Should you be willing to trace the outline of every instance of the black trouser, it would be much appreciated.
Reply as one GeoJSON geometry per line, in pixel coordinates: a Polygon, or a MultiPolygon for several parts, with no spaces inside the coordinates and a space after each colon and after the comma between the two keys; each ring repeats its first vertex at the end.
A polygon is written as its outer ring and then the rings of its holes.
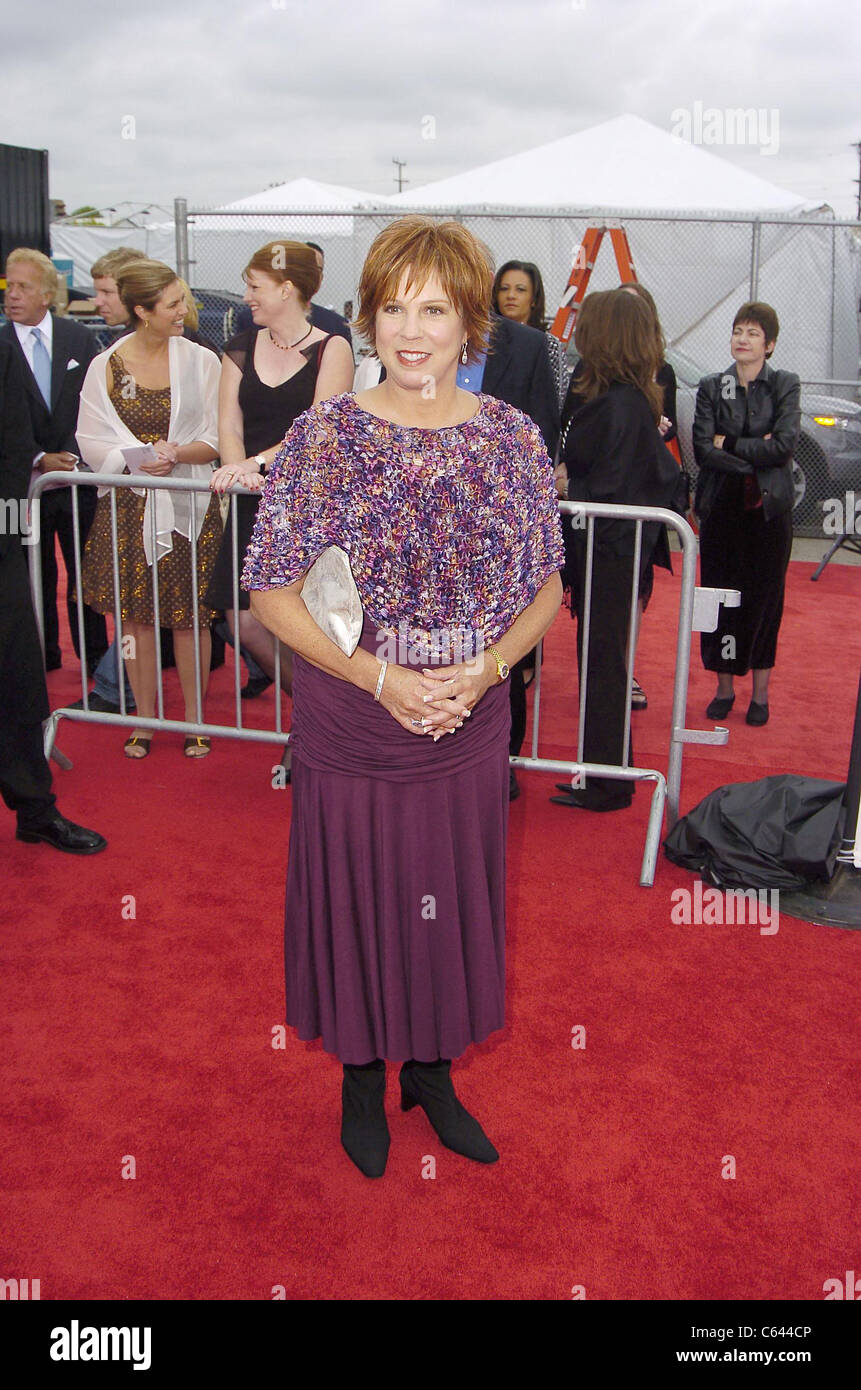
{"type": "Polygon", "coordinates": [[[4,718],[0,723],[0,791],[7,806],[17,813],[18,824],[23,830],[41,823],[54,806],[56,799],[51,790],[52,776],[43,749],[42,723],[20,724],[4,718]]]}
{"type": "Polygon", "coordinates": [[[523,658],[511,668],[509,679],[509,688],[511,715],[511,725],[509,750],[510,756],[519,756],[525,736],[526,724],[526,701],[524,671],[527,658],[523,658]]]}
{"type": "Polygon", "coordinates": [[[792,517],[789,511],[766,522],[762,508],[744,509],[744,477],[726,476],[711,513],[700,522],[701,583],[705,587],[736,589],[741,592],[741,607],[721,607],[717,631],[701,634],[701,655],[705,670],[742,676],[750,670],[771,669],[775,664],[778,633],[783,613],[786,573],[792,549],[792,517]]]}
{"type": "MultiPolygon", "coordinates": [[[[40,524],[45,650],[46,666],[53,667],[60,663],[59,626],[57,606],[58,571],[56,557],[56,539],[59,543],[67,573],[67,612],[75,654],[81,658],[75,590],[75,559],[73,513],[67,509],[69,501],[67,488],[48,489],[42,496],[40,524]]],[[[105,617],[84,604],[83,609],[85,649],[88,667],[93,668],[104,654],[108,645],[105,617]]],[[[97,500],[95,488],[79,488],[79,525],[81,558],[93,519],[97,500]]]]}
{"type": "MultiPolygon", "coordinates": [[[[631,588],[633,557],[613,553],[601,543],[599,519],[595,525],[583,761],[617,766],[624,765],[624,727],[629,688],[627,678],[627,647],[631,610],[631,588]]],[[[573,596],[576,603],[578,672],[582,681],[582,646],[586,567],[586,535],[576,535],[574,549],[577,574],[573,596]]],[[[624,800],[633,796],[632,782],[586,776],[585,791],[624,800]]],[[[633,766],[633,747],[631,742],[629,762],[633,766]]]]}

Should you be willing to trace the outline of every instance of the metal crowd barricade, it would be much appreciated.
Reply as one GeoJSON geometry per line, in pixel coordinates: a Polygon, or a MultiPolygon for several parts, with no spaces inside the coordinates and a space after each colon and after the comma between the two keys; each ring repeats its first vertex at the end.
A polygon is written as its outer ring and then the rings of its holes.
{"type": "Polygon", "coordinates": [[[692,630],[715,630],[718,605],[739,606],[739,591],[696,589],[697,540],[688,522],[668,509],[580,502],[560,502],[560,513],[585,520],[587,532],[577,762],[560,761],[538,757],[541,698],[541,645],[536,655],[531,756],[511,758],[511,766],[586,778],[593,777],[654,783],[639,883],[644,886],[653,885],[666,802],[670,829],[679,816],[683,745],[693,743],[724,745],[728,742],[728,729],[720,727],[707,731],[686,729],[685,724],[692,630]],[[682,573],[676,641],[676,659],[667,776],[655,769],[634,767],[629,763],[632,683],[637,632],[636,619],[643,523],[660,522],[677,532],[682,548],[682,573]],[[635,522],[634,560],[632,569],[631,610],[627,649],[627,695],[624,735],[625,759],[619,767],[583,762],[586,702],[588,691],[589,636],[592,616],[592,573],[594,542],[594,522],[597,517],[635,522]]]}
{"type": "MultiPolygon", "coordinates": [[[[37,479],[30,494],[31,516],[30,576],[36,619],[44,655],[44,625],[41,568],[41,500],[44,490],[60,481],[72,489],[76,606],[80,652],[85,652],[82,586],[82,561],[79,524],[79,487],[110,488],[114,618],[120,714],[103,713],[90,708],[86,661],[81,662],[83,709],[63,707],[53,711],[45,724],[44,737],[45,754],[67,767],[72,764],[54,745],[59,719],[184,733],[188,735],[233,737],[253,742],[287,744],[291,736],[282,729],[281,704],[280,642],[273,636],[275,706],[275,727],[271,729],[244,728],[241,699],[239,624],[235,624],[233,654],[235,694],[235,725],[204,723],[200,665],[200,631],[197,596],[198,590],[198,539],[195,525],[191,525],[191,587],[195,681],[195,721],[169,719],[164,716],[163,673],[159,638],[160,618],[158,563],[151,565],[153,594],[156,670],[156,714],[153,718],[127,712],[122,654],[123,638],[117,540],[117,490],[123,488],[173,491],[211,495],[208,481],[71,471],[45,473],[37,479]]],[[[234,614],[239,612],[239,567],[236,500],[239,495],[257,495],[240,486],[227,490],[232,511],[232,573],[234,614]]],[[[157,557],[156,515],[152,506],[150,520],[153,557],[157,557]]]]}
{"type": "MultiPolygon", "coordinates": [[[[540,771],[654,783],[640,881],[645,887],[653,884],[666,805],[671,826],[679,815],[683,747],[687,743],[726,744],[729,730],[719,727],[707,732],[685,728],[691,631],[715,629],[719,604],[738,605],[739,592],[696,588],[697,541],[691,527],[677,513],[664,509],[561,501],[560,512],[586,520],[587,541],[577,762],[561,761],[538,757],[541,698],[541,651],[536,662],[531,756],[510,759],[513,766],[540,771]],[[643,523],[658,522],[672,528],[680,538],[683,559],[676,643],[676,662],[667,773],[630,765],[631,686],[636,642],[636,622],[630,623],[627,653],[627,700],[625,720],[625,759],[620,767],[583,762],[588,672],[589,634],[592,616],[592,564],[594,545],[594,519],[631,520],[635,525],[634,563],[632,569],[631,614],[636,612],[643,523]]],[[[68,759],[54,747],[59,720],[65,718],[85,722],[288,744],[291,734],[283,732],[281,714],[280,642],[273,636],[275,702],[275,728],[262,730],[243,727],[238,629],[234,633],[235,725],[221,725],[203,721],[198,603],[193,604],[196,721],[165,718],[160,641],[155,641],[157,713],[153,718],[127,712],[122,663],[123,634],[117,540],[117,490],[124,487],[211,494],[208,481],[74,472],[46,473],[36,480],[31,495],[31,582],[37,623],[44,652],[40,509],[43,490],[59,482],[72,488],[76,605],[80,651],[85,651],[78,487],[110,488],[115,643],[117,652],[120,714],[103,713],[89,708],[86,662],[81,663],[83,709],[63,707],[53,711],[45,725],[45,754],[70,767],[68,759]]],[[[234,613],[239,611],[239,560],[236,501],[238,495],[255,495],[236,486],[228,490],[232,515],[232,576],[234,613]]],[[[197,595],[198,547],[196,528],[191,526],[192,595],[197,595]]],[[[158,630],[160,613],[158,567],[152,564],[154,627],[158,630]]],[[[152,555],[157,556],[155,507],[150,516],[152,555]]]]}

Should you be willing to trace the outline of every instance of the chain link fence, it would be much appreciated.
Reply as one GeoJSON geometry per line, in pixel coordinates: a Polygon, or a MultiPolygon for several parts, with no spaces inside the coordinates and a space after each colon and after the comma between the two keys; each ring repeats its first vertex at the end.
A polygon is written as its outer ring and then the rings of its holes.
{"type": "MultiPolygon", "coordinates": [[[[861,296],[861,223],[817,218],[682,216],[501,209],[431,209],[426,215],[462,222],[487,244],[497,266],[510,259],[534,262],[543,274],[548,322],[552,322],[588,225],[625,227],[638,277],[656,299],[679,388],[678,405],[680,441],[684,460],[695,475],[690,432],[698,380],[728,365],[732,315],[745,300],[763,300],[775,306],[782,326],[773,364],[797,372],[802,380],[803,423],[794,469],[796,487],[795,530],[798,535],[829,535],[828,520],[837,515],[833,504],[855,490],[861,498],[861,409],[859,391],[859,300],[861,296]]],[[[357,286],[366,254],[377,233],[404,212],[392,207],[358,207],[347,212],[318,209],[241,213],[188,208],[185,199],[175,200],[176,259],[179,270],[200,295],[212,295],[215,319],[227,338],[236,324],[243,269],[259,246],[277,238],[317,242],[325,256],[324,279],[316,300],[350,319],[357,306],[357,286]]],[[[591,272],[589,291],[618,285],[618,269],[607,237],[591,272]]],[[[358,338],[354,343],[357,358],[368,349],[358,338]]],[[[568,347],[569,364],[574,360],[573,340],[568,347]]]]}

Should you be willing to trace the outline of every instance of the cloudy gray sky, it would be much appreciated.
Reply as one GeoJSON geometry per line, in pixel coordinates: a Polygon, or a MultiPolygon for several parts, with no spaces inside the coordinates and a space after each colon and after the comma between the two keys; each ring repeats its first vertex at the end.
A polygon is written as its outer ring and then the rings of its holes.
{"type": "Polygon", "coordinates": [[[511,0],[156,0],[118,6],[114,0],[49,0],[8,4],[3,26],[2,140],[50,150],[51,194],[68,206],[170,205],[177,195],[198,206],[215,205],[299,176],[352,185],[376,195],[395,192],[393,156],[405,160],[409,188],[570,134],[629,111],[669,131],[678,108],[756,108],[779,116],[779,147],[772,157],[734,144],[709,150],[807,199],[829,202],[841,216],[855,216],[861,115],[858,102],[861,8],[855,0],[511,0]],[[425,138],[433,115],[436,138],[425,138]]]}

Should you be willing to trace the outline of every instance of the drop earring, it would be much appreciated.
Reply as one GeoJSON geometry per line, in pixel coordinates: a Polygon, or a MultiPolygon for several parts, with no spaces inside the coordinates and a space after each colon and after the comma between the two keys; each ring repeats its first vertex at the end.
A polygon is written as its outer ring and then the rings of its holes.
{"type": "Polygon", "coordinates": [[[460,357],[462,364],[465,365],[467,364],[468,356],[468,342],[464,342],[462,346],[460,357]]]}

